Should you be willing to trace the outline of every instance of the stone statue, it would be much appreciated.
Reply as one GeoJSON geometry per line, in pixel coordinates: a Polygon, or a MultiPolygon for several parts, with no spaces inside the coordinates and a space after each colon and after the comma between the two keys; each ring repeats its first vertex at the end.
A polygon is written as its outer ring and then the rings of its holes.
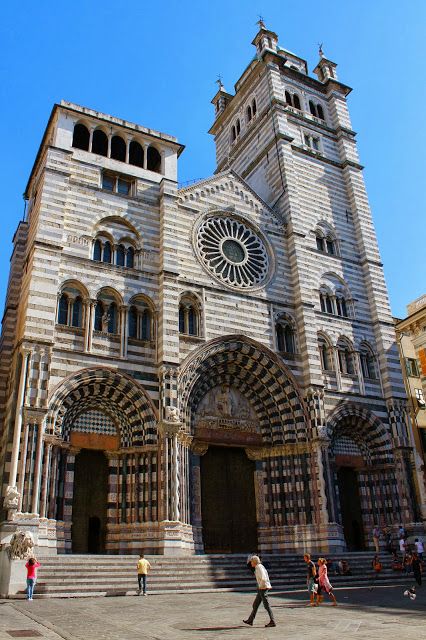
{"type": "Polygon", "coordinates": [[[4,502],[4,508],[7,510],[18,509],[19,505],[19,501],[20,495],[16,487],[14,486],[8,486],[5,493],[4,502]]]}
{"type": "Polygon", "coordinates": [[[229,387],[222,385],[221,389],[216,398],[216,409],[219,415],[226,417],[231,417],[233,408],[232,404],[232,400],[229,387]]]}
{"type": "Polygon", "coordinates": [[[179,416],[179,412],[177,408],[177,407],[168,406],[166,407],[165,408],[165,417],[166,421],[173,422],[175,423],[180,422],[179,416]]]}
{"type": "Polygon", "coordinates": [[[34,543],[33,534],[29,531],[19,531],[14,533],[11,539],[10,545],[8,549],[8,552],[10,559],[19,559],[24,560],[28,558],[33,554],[34,543]]]}

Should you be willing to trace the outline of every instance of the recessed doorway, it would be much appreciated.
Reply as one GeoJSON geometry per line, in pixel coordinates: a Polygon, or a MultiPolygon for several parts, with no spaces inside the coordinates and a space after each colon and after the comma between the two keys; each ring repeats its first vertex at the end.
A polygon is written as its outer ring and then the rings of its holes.
{"type": "Polygon", "coordinates": [[[256,506],[254,484],[255,463],[248,459],[243,448],[209,447],[208,451],[201,459],[201,500],[204,549],[206,553],[228,553],[255,552],[257,548],[257,533],[256,506]]]}
{"type": "Polygon", "coordinates": [[[337,476],[340,500],[340,508],[345,540],[349,551],[360,551],[365,549],[363,525],[361,505],[358,483],[358,475],[356,469],[349,467],[340,467],[337,471],[337,476]]]}
{"type": "Polygon", "coordinates": [[[82,449],[76,457],[75,464],[72,521],[72,549],[74,553],[88,553],[97,554],[105,551],[105,540],[107,516],[108,468],[107,459],[103,452],[95,450],[82,449]]]}

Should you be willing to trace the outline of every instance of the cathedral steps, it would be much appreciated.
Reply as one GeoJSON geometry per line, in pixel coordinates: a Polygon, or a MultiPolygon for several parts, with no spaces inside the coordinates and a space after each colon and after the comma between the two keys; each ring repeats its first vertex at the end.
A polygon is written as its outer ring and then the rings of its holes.
{"type": "MultiPolygon", "coordinates": [[[[137,587],[136,568],[138,556],[72,555],[39,557],[40,565],[35,598],[91,597],[102,596],[135,595],[137,587]]],[[[231,555],[209,555],[182,557],[147,556],[153,566],[147,582],[150,594],[226,591],[254,591],[254,580],[246,566],[247,555],[235,554],[231,555]]],[[[301,556],[264,555],[263,559],[269,571],[274,591],[293,591],[306,589],[306,569],[301,556]]],[[[371,552],[345,553],[353,572],[353,576],[334,576],[334,570],[330,571],[331,582],[336,588],[369,586],[372,581],[371,561],[373,556],[371,552]]],[[[412,575],[408,576],[392,571],[390,555],[380,554],[384,568],[376,583],[381,585],[412,584],[412,575]]],[[[24,597],[24,590],[16,597],[24,597]]]]}

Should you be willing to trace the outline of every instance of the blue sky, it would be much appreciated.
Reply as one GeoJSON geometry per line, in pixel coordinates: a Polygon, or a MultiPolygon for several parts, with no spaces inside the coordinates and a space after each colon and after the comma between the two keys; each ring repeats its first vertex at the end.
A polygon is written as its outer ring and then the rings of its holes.
{"type": "Polygon", "coordinates": [[[63,98],[176,136],[187,147],[180,160],[179,181],[203,178],[214,172],[214,145],[207,131],[213,120],[212,98],[216,90],[215,80],[220,72],[229,91],[255,53],[251,42],[257,30],[256,19],[261,12],[268,27],[278,33],[280,45],[307,59],[311,72],[317,61],[318,42],[323,42],[326,56],[338,63],[339,79],[355,89],[348,99],[353,127],[358,133],[358,144],[374,218],[394,315],[405,316],[405,304],[426,292],[425,225],[424,189],[425,175],[425,127],[422,121],[425,103],[424,58],[426,3],[422,0],[359,0],[293,3],[258,0],[178,2],[147,3],[143,0],[111,1],[35,2],[21,1],[18,10],[13,2],[3,6],[0,30],[1,52],[2,168],[0,174],[2,196],[0,270],[0,304],[3,308],[13,233],[24,209],[22,194],[53,104],[63,98]]]}

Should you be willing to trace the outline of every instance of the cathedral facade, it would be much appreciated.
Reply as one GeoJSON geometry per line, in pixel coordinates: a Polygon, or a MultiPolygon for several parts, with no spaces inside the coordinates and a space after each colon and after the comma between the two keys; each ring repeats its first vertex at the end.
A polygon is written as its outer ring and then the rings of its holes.
{"type": "Polygon", "coordinates": [[[214,176],[179,190],[177,182],[178,158],[184,148],[174,137],[64,101],[54,106],[26,188],[27,214],[15,234],[1,345],[0,388],[2,540],[18,529],[31,530],[39,550],[51,553],[186,553],[279,552],[368,548],[373,525],[416,527],[424,517],[423,490],[414,464],[404,391],[386,285],[346,101],[351,88],[337,80],[336,65],[322,55],[312,77],[303,59],[278,46],[277,36],[262,23],[254,40],[256,54],[230,93],[221,84],[213,100],[215,119],[210,131],[216,143],[217,167],[214,176]]]}

